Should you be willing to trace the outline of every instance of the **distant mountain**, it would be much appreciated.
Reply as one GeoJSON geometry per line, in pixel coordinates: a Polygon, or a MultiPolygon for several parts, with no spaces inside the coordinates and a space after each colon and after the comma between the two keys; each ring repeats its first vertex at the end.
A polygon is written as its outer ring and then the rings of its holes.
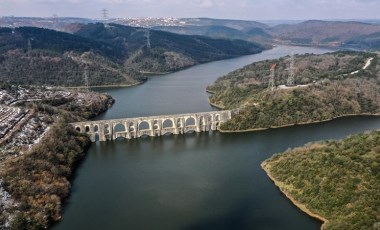
{"type": "Polygon", "coordinates": [[[154,29],[180,34],[187,35],[195,35],[206,36],[214,38],[227,39],[235,39],[244,40],[252,42],[257,42],[263,45],[268,44],[272,42],[271,35],[266,32],[265,33],[265,29],[259,28],[252,28],[247,31],[243,31],[229,27],[223,26],[218,26],[215,25],[211,26],[171,26],[165,27],[167,26],[154,27],[154,29]]]}
{"type": "Polygon", "coordinates": [[[352,38],[345,41],[345,43],[346,45],[363,49],[371,49],[380,50],[380,32],[376,32],[368,35],[362,35],[356,36],[352,38]]]}
{"type": "MultiPolygon", "coordinates": [[[[253,21],[237,20],[204,18],[128,18],[124,19],[108,19],[107,23],[113,23],[127,26],[149,28],[187,35],[196,35],[207,36],[215,38],[230,39],[238,39],[263,43],[270,43],[269,36],[254,35],[252,34],[246,34],[246,32],[255,29],[267,30],[269,26],[263,23],[253,21]]],[[[81,26],[86,24],[104,22],[103,20],[78,18],[56,18],[52,17],[46,18],[9,17],[0,17],[0,27],[11,27],[30,26],[46,28],[71,33],[77,32],[81,26]]]]}
{"type": "Polygon", "coordinates": [[[184,22],[185,22],[186,25],[207,26],[222,26],[227,27],[245,32],[250,30],[253,28],[258,28],[265,29],[269,28],[269,26],[263,23],[258,22],[256,21],[240,20],[222,19],[202,18],[184,18],[180,20],[184,22]]]}
{"type": "Polygon", "coordinates": [[[196,64],[243,55],[261,52],[263,49],[260,45],[240,40],[235,40],[217,39],[201,36],[191,36],[178,34],[155,30],[149,30],[149,36],[151,48],[148,48],[148,29],[120,25],[118,24],[109,24],[105,26],[101,23],[84,25],[79,31],[74,34],[76,35],[91,39],[111,45],[116,46],[121,50],[125,50],[127,54],[127,58],[123,62],[128,66],[143,72],[166,72],[178,70],[196,64]]]}
{"type": "Polygon", "coordinates": [[[377,48],[372,45],[379,42],[378,38],[375,34],[380,32],[380,25],[358,22],[348,22],[326,21],[319,21],[313,20],[291,25],[279,25],[274,27],[270,30],[272,35],[278,39],[284,41],[288,41],[294,44],[319,45],[327,45],[346,46],[348,45],[363,48],[377,48]],[[371,42],[366,39],[367,35],[371,37],[371,42]],[[374,38],[377,41],[373,41],[374,38]]]}
{"type": "Polygon", "coordinates": [[[176,33],[188,35],[199,35],[211,37],[215,38],[230,39],[237,39],[246,40],[252,42],[258,42],[262,44],[269,44],[272,42],[271,35],[266,32],[266,31],[271,28],[267,25],[259,22],[253,21],[235,20],[221,19],[199,18],[187,19],[181,19],[182,24],[175,26],[159,26],[153,27],[156,29],[176,33]]]}
{"type": "MultiPolygon", "coordinates": [[[[112,23],[129,26],[147,28],[185,35],[198,35],[224,39],[239,39],[262,44],[267,47],[274,43],[280,43],[296,45],[313,45],[343,47],[363,49],[379,49],[379,39],[376,34],[380,31],[380,20],[374,19],[370,19],[366,20],[362,19],[321,21],[317,20],[304,21],[296,20],[270,20],[258,22],[256,21],[202,18],[178,18],[164,17],[162,18],[132,18],[108,19],[106,23],[112,23]]],[[[101,20],[77,18],[37,18],[15,17],[0,17],[0,26],[7,27],[32,26],[47,28],[72,33],[77,32],[83,25],[91,23],[105,22],[101,20]]]]}

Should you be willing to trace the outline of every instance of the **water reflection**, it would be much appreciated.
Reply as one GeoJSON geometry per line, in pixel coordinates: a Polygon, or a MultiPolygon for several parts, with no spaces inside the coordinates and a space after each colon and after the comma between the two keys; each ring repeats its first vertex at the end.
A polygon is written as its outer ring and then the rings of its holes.
{"type": "MultiPolygon", "coordinates": [[[[341,138],[353,133],[380,127],[380,120],[376,118],[362,117],[358,118],[345,118],[327,123],[250,133],[223,134],[216,132],[165,136],[132,140],[122,140],[93,144],[88,151],[86,159],[78,170],[72,188],[72,194],[65,208],[62,222],[56,225],[53,229],[286,229],[320,229],[320,222],[307,216],[292,205],[271,182],[260,167],[261,162],[275,153],[316,140],[341,138]]],[[[151,78],[146,84],[128,89],[100,89],[111,94],[117,101],[113,108],[96,119],[104,119],[208,111],[213,109],[208,103],[205,88],[218,77],[254,61],[285,56],[290,52],[284,47],[278,47],[258,55],[249,56],[201,65],[182,71],[164,76],[151,78]]],[[[323,53],[327,50],[298,47],[295,53],[323,53]]]]}

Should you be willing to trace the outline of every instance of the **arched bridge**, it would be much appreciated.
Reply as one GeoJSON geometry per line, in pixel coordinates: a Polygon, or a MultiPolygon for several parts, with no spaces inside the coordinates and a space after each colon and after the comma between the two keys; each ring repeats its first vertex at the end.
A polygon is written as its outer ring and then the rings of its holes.
{"type": "Polygon", "coordinates": [[[114,140],[120,137],[131,139],[138,138],[142,136],[159,136],[167,134],[184,134],[188,132],[204,132],[212,130],[218,130],[221,124],[231,119],[233,111],[229,110],[217,111],[197,113],[155,116],[131,118],[108,120],[90,121],[71,123],[77,131],[88,134],[92,142],[99,140],[100,141],[114,140]]]}

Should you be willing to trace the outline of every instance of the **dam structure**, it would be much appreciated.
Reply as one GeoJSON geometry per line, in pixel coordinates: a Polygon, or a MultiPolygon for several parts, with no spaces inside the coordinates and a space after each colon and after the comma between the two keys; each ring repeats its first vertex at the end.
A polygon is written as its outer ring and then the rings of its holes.
{"type": "Polygon", "coordinates": [[[132,139],[147,136],[154,137],[169,134],[175,134],[173,135],[184,134],[190,132],[207,132],[211,130],[214,131],[218,130],[221,124],[231,119],[234,111],[230,110],[226,110],[222,111],[217,111],[194,113],[182,114],[166,115],[142,117],[106,120],[88,121],[72,123],[71,124],[78,132],[87,134],[90,138],[92,142],[101,141],[108,141],[115,140],[119,138],[132,139]]]}

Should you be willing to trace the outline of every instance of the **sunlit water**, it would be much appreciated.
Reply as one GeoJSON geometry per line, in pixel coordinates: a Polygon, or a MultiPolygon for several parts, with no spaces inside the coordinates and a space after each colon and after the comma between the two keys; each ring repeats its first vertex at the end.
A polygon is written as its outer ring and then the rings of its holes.
{"type": "MultiPolygon", "coordinates": [[[[288,201],[267,177],[260,167],[261,162],[276,153],[281,152],[291,147],[300,146],[308,142],[326,139],[338,139],[354,133],[380,128],[380,119],[373,117],[341,118],[330,122],[250,133],[230,134],[222,134],[216,132],[147,138],[93,144],[88,151],[86,158],[79,168],[73,181],[72,194],[65,205],[63,220],[52,228],[57,229],[239,229],[320,229],[320,222],[307,216],[288,201]]],[[[218,77],[252,62],[267,59],[271,59],[287,55],[291,51],[281,46],[259,54],[200,65],[176,73],[150,78],[146,84],[130,88],[105,89],[99,90],[111,94],[116,100],[116,104],[106,113],[96,119],[105,119],[207,111],[214,110],[207,102],[206,86],[212,83],[218,77]]],[[[322,49],[298,47],[293,49],[297,53],[322,53],[327,51],[322,49]]]]}

